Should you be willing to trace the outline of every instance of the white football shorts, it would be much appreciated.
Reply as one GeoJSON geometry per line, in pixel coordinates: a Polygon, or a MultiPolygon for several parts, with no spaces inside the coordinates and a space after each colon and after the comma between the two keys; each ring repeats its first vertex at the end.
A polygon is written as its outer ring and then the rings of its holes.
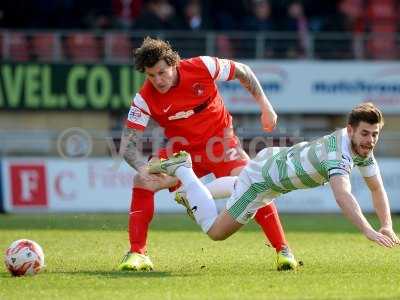
{"type": "Polygon", "coordinates": [[[249,220],[253,218],[258,209],[265,206],[275,199],[280,194],[269,189],[262,175],[262,169],[268,159],[280,149],[276,147],[274,148],[266,148],[259,152],[255,158],[249,162],[245,168],[241,172],[236,180],[233,193],[226,204],[226,208],[229,214],[237,221],[242,224],[246,224],[249,220]]]}

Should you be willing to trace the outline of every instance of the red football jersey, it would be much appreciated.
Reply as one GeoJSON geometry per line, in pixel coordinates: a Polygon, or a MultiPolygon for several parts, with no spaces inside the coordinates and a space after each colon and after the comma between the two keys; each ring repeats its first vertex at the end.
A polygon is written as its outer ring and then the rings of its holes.
{"type": "Polygon", "coordinates": [[[206,144],[211,137],[224,135],[224,129],[232,127],[232,118],[224,105],[216,84],[217,80],[227,81],[233,78],[235,67],[233,61],[206,56],[202,56],[181,61],[177,68],[178,74],[178,83],[164,94],[159,93],[147,79],[140,91],[135,96],[132,102],[127,121],[127,127],[144,130],[150,118],[154,119],[159,125],[165,129],[165,134],[168,139],[182,137],[187,141],[188,146],[183,148],[192,148],[206,144]]]}

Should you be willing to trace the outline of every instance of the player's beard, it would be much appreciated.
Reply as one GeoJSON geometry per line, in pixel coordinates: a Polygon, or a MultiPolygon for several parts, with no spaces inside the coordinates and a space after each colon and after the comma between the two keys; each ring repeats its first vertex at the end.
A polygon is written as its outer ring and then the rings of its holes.
{"type": "Polygon", "coordinates": [[[364,158],[368,157],[372,151],[374,147],[371,143],[371,145],[363,144],[358,144],[353,140],[351,140],[351,144],[353,152],[360,156],[364,158]],[[366,147],[368,148],[365,148],[366,147]]]}

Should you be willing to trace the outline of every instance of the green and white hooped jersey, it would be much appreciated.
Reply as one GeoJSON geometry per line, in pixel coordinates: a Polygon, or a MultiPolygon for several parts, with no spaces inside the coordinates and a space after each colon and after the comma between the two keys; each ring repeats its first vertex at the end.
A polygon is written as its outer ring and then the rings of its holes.
{"type": "MultiPolygon", "coordinates": [[[[273,191],[282,194],[298,189],[313,188],[324,184],[328,182],[330,177],[337,175],[349,175],[354,166],[358,167],[363,177],[369,177],[378,174],[379,170],[377,163],[373,155],[363,158],[352,154],[351,147],[351,142],[345,128],[311,142],[303,142],[287,148],[273,148],[269,151],[274,151],[269,155],[266,153],[258,153],[261,157],[265,155],[269,156],[262,167],[262,176],[267,186],[273,191]]],[[[267,152],[267,149],[262,150],[267,152]]]]}
{"type": "Polygon", "coordinates": [[[278,147],[266,148],[259,152],[255,158],[251,160],[238,177],[233,194],[227,203],[226,207],[230,215],[239,222],[243,224],[247,223],[249,219],[253,217],[257,210],[280,195],[294,190],[311,188],[323,185],[328,182],[330,177],[337,175],[349,175],[354,166],[358,167],[363,177],[369,177],[379,174],[379,170],[376,160],[372,154],[368,157],[364,158],[354,155],[351,150],[351,141],[345,128],[310,142],[303,142],[290,147],[278,147]]]}

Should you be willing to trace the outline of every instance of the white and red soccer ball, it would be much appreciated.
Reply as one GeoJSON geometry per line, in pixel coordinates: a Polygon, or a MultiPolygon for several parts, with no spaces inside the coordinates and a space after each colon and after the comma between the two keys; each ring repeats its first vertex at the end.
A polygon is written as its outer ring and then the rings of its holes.
{"type": "Polygon", "coordinates": [[[19,239],[21,240],[14,241],[6,251],[5,256],[5,264],[7,269],[13,276],[17,276],[34,275],[40,272],[44,267],[44,254],[42,249],[40,245],[33,241],[26,239],[19,239]]]}

